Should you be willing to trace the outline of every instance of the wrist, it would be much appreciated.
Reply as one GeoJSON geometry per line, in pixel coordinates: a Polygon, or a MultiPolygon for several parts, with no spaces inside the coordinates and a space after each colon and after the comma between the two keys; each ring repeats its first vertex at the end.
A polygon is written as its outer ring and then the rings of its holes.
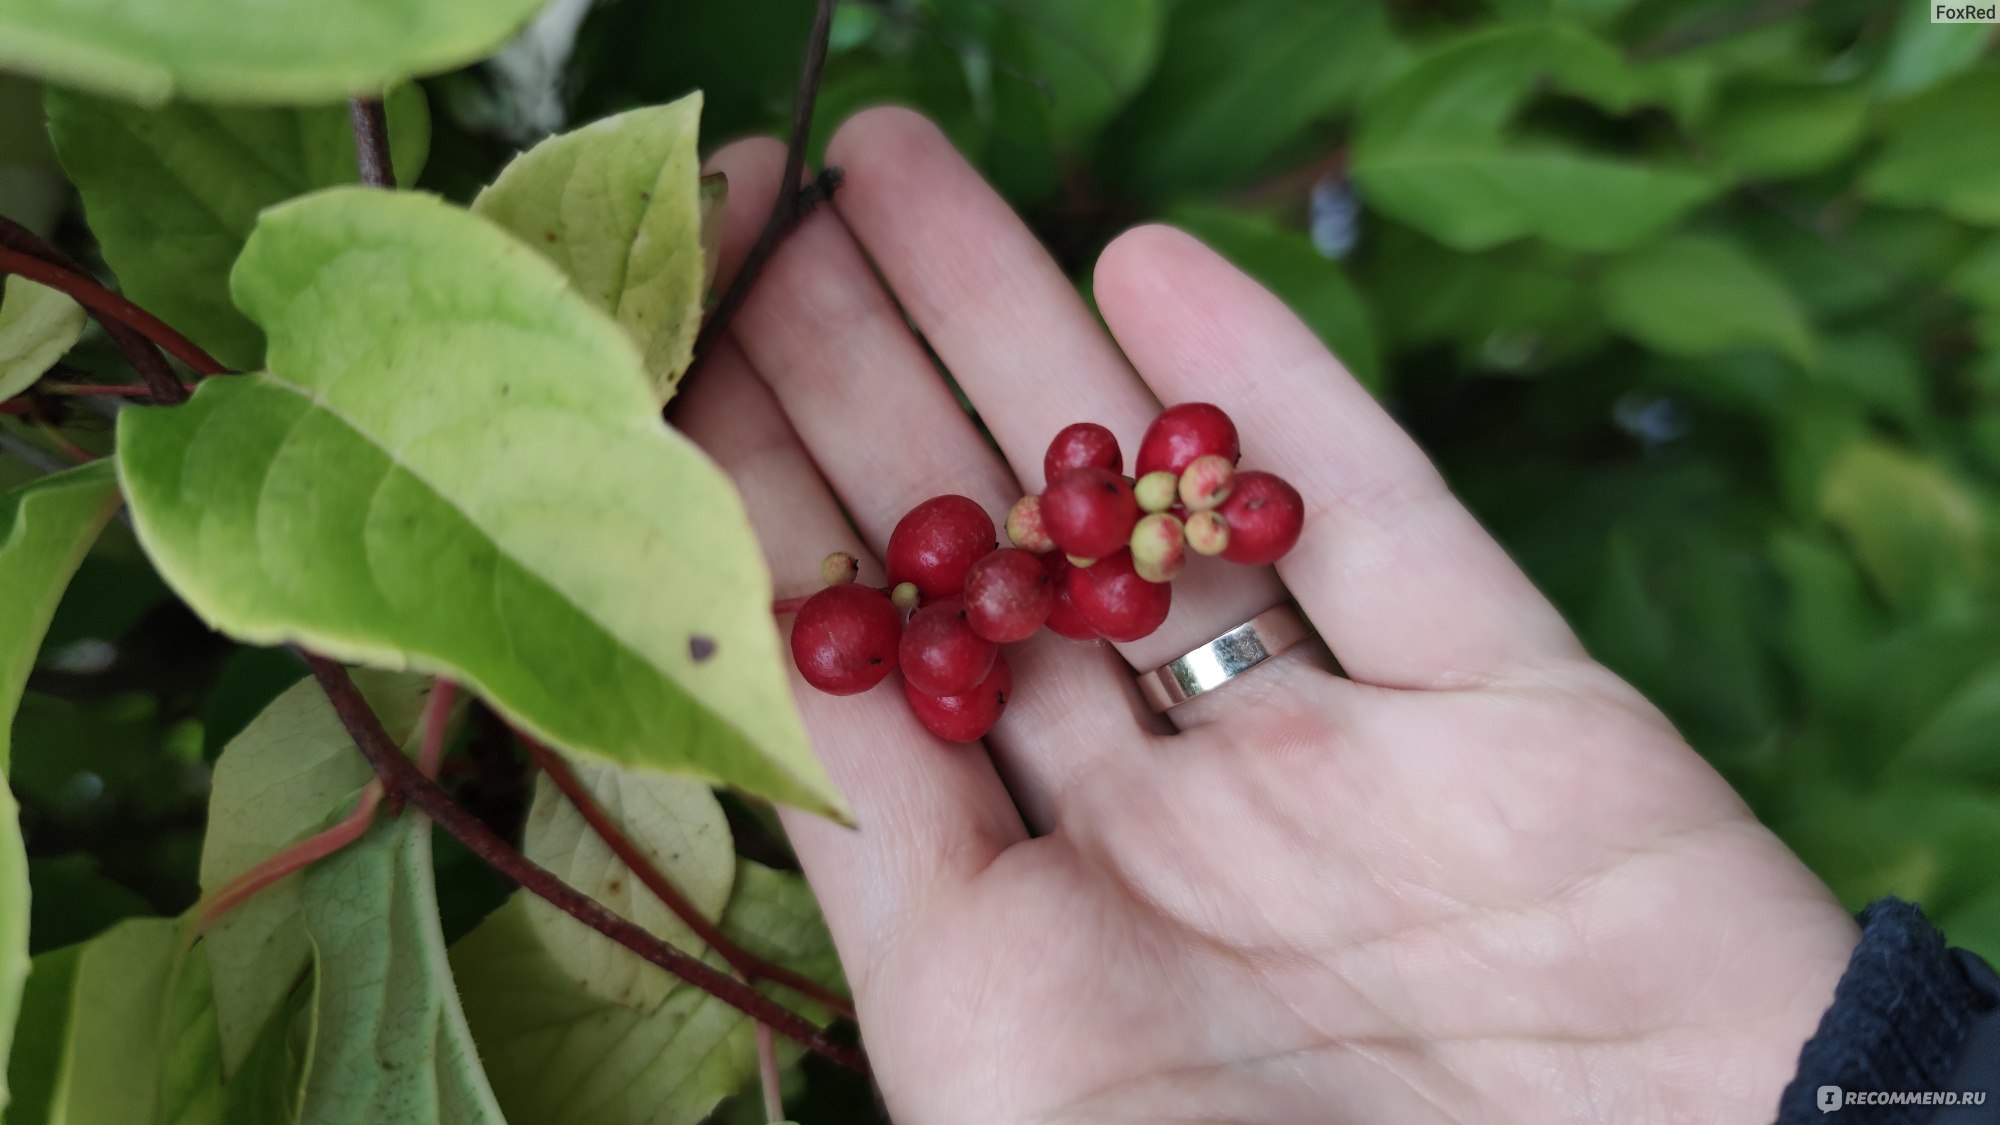
{"type": "MultiPolygon", "coordinates": [[[[2000,1033],[2000,976],[1971,953],[1947,948],[1942,934],[1910,903],[1883,898],[1860,913],[1861,934],[1829,1003],[1798,1055],[1797,1069],[1780,1098],[1778,1120],[1783,1125],[1818,1120],[1837,1106],[1824,1104],[1824,1088],[1872,1092],[1946,1092],[1963,1082],[1967,1041],[2000,1033]]],[[[1881,1107],[1868,1119],[1890,1122],[1929,1120],[1931,1107],[1881,1107]]]]}

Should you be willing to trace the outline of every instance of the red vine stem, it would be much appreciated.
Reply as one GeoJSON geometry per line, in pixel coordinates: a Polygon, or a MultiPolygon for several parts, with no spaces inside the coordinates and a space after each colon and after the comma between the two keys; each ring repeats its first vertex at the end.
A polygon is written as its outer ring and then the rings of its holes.
{"type": "Polygon", "coordinates": [[[352,98],[349,104],[360,179],[366,186],[393,189],[397,186],[391,162],[384,104],[380,98],[352,98]]]}
{"type": "Polygon", "coordinates": [[[338,823],[273,855],[232,879],[214,893],[203,898],[192,911],[188,931],[190,937],[203,933],[223,916],[260,891],[309,865],[333,854],[362,836],[372,824],[384,794],[384,784],[378,777],[365,786],[354,809],[338,823]]]}
{"type": "Polygon", "coordinates": [[[856,1015],[850,1000],[791,969],[768,962],[736,946],[720,929],[691,904],[608,814],[572,770],[567,761],[534,738],[517,730],[516,734],[531,755],[599,837],[654,895],[660,899],[734,970],[752,983],[762,980],[778,983],[851,1019],[856,1015]]]}
{"type": "Polygon", "coordinates": [[[436,677],[424,708],[422,724],[422,738],[418,760],[419,768],[426,778],[437,779],[445,747],[445,739],[451,710],[457,694],[457,683],[442,677],[436,677]]]}
{"type": "Polygon", "coordinates": [[[40,384],[38,389],[56,395],[84,397],[95,396],[148,397],[153,391],[149,386],[135,384],[115,385],[56,383],[40,384]]]}
{"type": "MultiPolygon", "coordinates": [[[[72,284],[54,286],[81,303],[99,323],[127,361],[145,382],[154,400],[167,405],[184,401],[188,396],[187,388],[147,335],[113,315],[83,302],[72,284]]],[[[22,225],[0,216],[0,247],[65,271],[75,279],[95,285],[82,265],[22,225]]]]}
{"type": "Polygon", "coordinates": [[[763,1103],[767,1121],[775,1123],[784,1119],[781,1073],[776,1055],[774,1038],[769,1028],[760,1023],[755,1028],[757,1054],[763,1103]]]}
{"type": "Polygon", "coordinates": [[[519,853],[426,776],[394,743],[342,665],[307,651],[305,659],[353,739],[389,792],[398,792],[491,867],[588,926],[649,961],[840,1066],[865,1075],[869,1070],[864,1057],[749,985],[674,948],[610,910],[519,853]]]}
{"type": "MultiPolygon", "coordinates": [[[[225,368],[184,336],[142,308],[83,274],[9,245],[0,245],[0,272],[15,274],[65,293],[102,320],[107,318],[132,329],[204,376],[225,373],[225,368]]],[[[185,399],[187,390],[175,380],[177,398],[163,398],[158,387],[153,392],[156,400],[177,402],[185,399]]]]}

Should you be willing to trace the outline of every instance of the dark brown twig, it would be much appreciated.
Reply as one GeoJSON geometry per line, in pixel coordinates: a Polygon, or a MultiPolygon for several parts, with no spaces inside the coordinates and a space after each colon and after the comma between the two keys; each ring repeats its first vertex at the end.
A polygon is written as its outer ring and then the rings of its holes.
{"type": "Polygon", "coordinates": [[[358,747],[389,790],[398,792],[491,867],[601,934],[836,1064],[866,1075],[865,1058],[745,983],[665,944],[522,855],[456,802],[397,747],[342,665],[308,652],[304,657],[358,747]]]}
{"type": "Polygon", "coordinates": [[[203,374],[220,373],[223,369],[193,343],[128,300],[98,284],[79,263],[20,224],[0,216],[0,272],[16,274],[63,292],[82,305],[100,325],[146,384],[154,401],[170,405],[187,400],[189,391],[157,349],[163,348],[203,374]],[[193,359],[198,356],[214,368],[206,371],[193,359]]]}
{"type": "Polygon", "coordinates": [[[786,234],[817,204],[826,200],[840,185],[838,169],[826,169],[809,185],[801,183],[811,131],[811,122],[828,48],[834,0],[819,0],[794,101],[786,162],[777,197],[761,232],[697,337],[692,365],[683,378],[684,384],[724,332],[754,285],[763,268],[786,234]]]}
{"type": "Polygon", "coordinates": [[[1630,53],[1635,62],[1650,62],[1767,27],[1811,6],[1816,0],[1765,0],[1761,4],[1722,6],[1708,17],[1692,19],[1683,25],[1635,46],[1630,53]]]}
{"type": "Polygon", "coordinates": [[[637,878],[739,974],[753,983],[762,980],[778,983],[851,1019],[856,1015],[850,1000],[785,966],[775,965],[740,948],[694,907],[607,814],[561,756],[519,730],[516,737],[593,830],[637,878]]]}
{"type": "Polygon", "coordinates": [[[352,98],[350,102],[350,113],[361,182],[367,186],[392,189],[397,186],[390,154],[384,102],[379,98],[352,98]]]}

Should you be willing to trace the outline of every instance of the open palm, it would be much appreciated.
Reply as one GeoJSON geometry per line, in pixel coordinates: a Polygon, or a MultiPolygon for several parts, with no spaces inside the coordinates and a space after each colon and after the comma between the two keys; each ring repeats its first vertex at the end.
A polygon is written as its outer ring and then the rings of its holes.
{"type": "MultiPolygon", "coordinates": [[[[1248,464],[1285,474],[1308,500],[1305,538],[1273,572],[1198,563],[1176,583],[1173,614],[1152,638],[1114,647],[1043,636],[1010,650],[1017,693],[984,747],[939,744],[911,717],[895,682],[854,699],[798,693],[815,745],[856,808],[858,831],[795,815],[787,821],[855,986],[864,1039],[892,1114],[906,1122],[1209,1121],[1766,1121],[1856,937],[1839,905],[1644,700],[1586,656],[1558,616],[1454,499],[1409,439],[1276,299],[1188,237],[1160,227],[1128,232],[1098,262],[1094,288],[1110,336],[1029,232],[931,124],[902,110],[874,110],[851,121],[830,145],[847,187],[789,238],[675,416],[741,484],[783,595],[810,590],[825,552],[879,553],[898,516],[927,495],[959,491],[997,513],[1040,482],[1040,453],[1055,430],[1078,419],[1107,424],[1129,449],[1162,402],[1214,401],[1238,420],[1248,464]],[[1283,599],[1289,590],[1332,649],[1308,645],[1156,720],[1130,680],[1283,599]],[[1002,452],[995,453],[959,406],[911,323],[969,396],[1002,452]]],[[[724,272],[753,240],[783,165],[776,142],[751,140],[717,155],[731,183],[724,272]]]]}

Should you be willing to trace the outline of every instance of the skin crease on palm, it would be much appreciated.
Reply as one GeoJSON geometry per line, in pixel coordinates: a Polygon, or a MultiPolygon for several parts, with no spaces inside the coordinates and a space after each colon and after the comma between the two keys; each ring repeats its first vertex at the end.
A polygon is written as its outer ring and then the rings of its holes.
{"type": "MultiPolygon", "coordinates": [[[[881,584],[880,552],[897,517],[930,494],[961,491],[999,517],[1022,491],[1039,490],[1043,447],[1069,421],[1103,422],[1129,451],[1162,402],[1211,400],[1238,421],[1246,466],[1283,473],[1309,504],[1304,539],[1273,571],[1199,560],[1176,582],[1173,614],[1152,638],[1115,647],[1040,636],[1009,649],[1017,691],[983,747],[936,743],[912,718],[895,684],[842,699],[794,686],[814,744],[855,808],[857,830],[788,812],[786,822],[840,948],[882,1094],[897,1122],[1767,1122],[1857,938],[1853,921],[1641,696],[1589,659],[1560,618],[1453,497],[1413,443],[1277,300],[1184,234],[1153,226],[1125,233],[1096,263],[1097,319],[1029,232],[931,124],[904,110],[879,108],[851,119],[829,143],[847,185],[789,236],[673,417],[735,477],[784,596],[815,589],[821,556],[842,549],[864,558],[862,581],[881,584]],[[1159,720],[1143,707],[1131,679],[1281,600],[1288,589],[1332,647],[1306,646],[1159,720]],[[1001,447],[984,443],[910,329],[913,324],[953,373],[1001,447]]],[[[784,161],[780,144],[764,138],[728,146],[710,164],[730,177],[724,283],[761,226],[784,161]]]]}

